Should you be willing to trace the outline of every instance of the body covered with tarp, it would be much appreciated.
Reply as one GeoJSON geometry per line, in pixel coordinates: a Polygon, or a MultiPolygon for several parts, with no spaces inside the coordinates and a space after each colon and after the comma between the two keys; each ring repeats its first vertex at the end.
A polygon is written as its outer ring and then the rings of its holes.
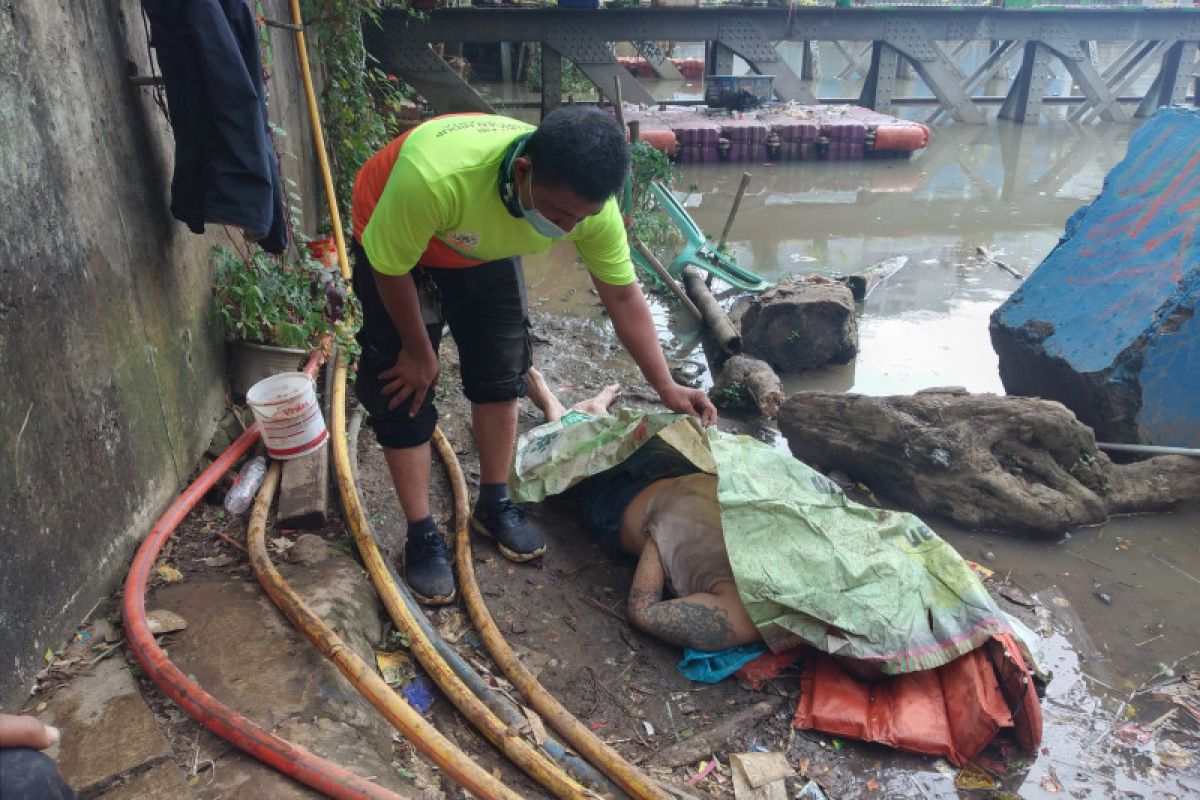
{"type": "Polygon", "coordinates": [[[723,536],[741,600],[772,652],[745,664],[738,674],[755,686],[800,657],[805,661],[794,725],[949,759],[960,766],[975,758],[1000,731],[1010,731],[1022,751],[1035,753],[1041,739],[1041,709],[1022,649],[1005,618],[965,560],[914,515],[862,506],[850,500],[832,481],[787,454],[752,439],[711,429],[702,432],[694,420],[674,414],[622,410],[611,416],[594,417],[574,411],[519,438],[510,490],[521,501],[541,501],[623,462],[657,436],[703,471],[715,475],[723,536]],[[867,662],[892,676],[883,683],[869,683],[845,670],[843,658],[867,662]],[[815,654],[797,645],[816,647],[815,654]]]}
{"type": "Polygon", "coordinates": [[[518,443],[511,488],[516,499],[530,503],[561,492],[623,461],[656,435],[704,471],[717,475],[723,534],[740,597],[767,645],[776,653],[806,643],[828,653],[873,663],[884,673],[899,674],[939,667],[983,645],[992,635],[1011,632],[1008,623],[964,558],[914,515],[863,506],[849,499],[832,481],[789,455],[746,436],[735,436],[712,428],[702,432],[691,419],[670,413],[649,413],[623,409],[612,415],[594,417],[576,412],[524,434],[518,443]]]}

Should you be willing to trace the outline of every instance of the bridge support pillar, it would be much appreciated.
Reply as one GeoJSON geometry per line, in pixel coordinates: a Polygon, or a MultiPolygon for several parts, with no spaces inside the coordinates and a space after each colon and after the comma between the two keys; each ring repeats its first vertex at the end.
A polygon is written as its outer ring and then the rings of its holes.
{"type": "Polygon", "coordinates": [[[558,108],[561,103],[562,89],[562,80],[561,53],[543,44],[540,48],[541,58],[541,114],[543,118],[558,108]]]}
{"type": "Polygon", "coordinates": [[[880,40],[903,55],[930,89],[945,111],[958,121],[968,124],[985,124],[985,117],[963,88],[954,73],[957,69],[935,40],[913,22],[896,21],[886,23],[880,40]]]}
{"type": "Polygon", "coordinates": [[[997,117],[1020,123],[1028,121],[1036,121],[1041,110],[1046,88],[1051,77],[1050,67],[1052,52],[1037,41],[1025,42],[1021,65],[1007,96],[998,113],[997,117]]]}
{"type": "Polygon", "coordinates": [[[651,40],[631,41],[631,43],[637,53],[644,58],[660,79],[683,81],[683,76],[655,41],[651,40]]]}
{"type": "Polygon", "coordinates": [[[898,74],[899,54],[895,49],[883,42],[876,42],[873,46],[870,65],[859,99],[860,104],[881,113],[892,113],[896,79],[898,74]]]}
{"type": "Polygon", "coordinates": [[[713,41],[708,43],[706,50],[706,56],[705,75],[728,75],[732,74],[734,58],[734,52],[728,47],[718,41],[713,41]]]}
{"type": "Polygon", "coordinates": [[[429,43],[415,37],[388,35],[375,25],[365,25],[363,29],[364,40],[367,50],[377,58],[385,71],[400,76],[440,113],[465,112],[495,113],[490,104],[477,92],[435,52],[429,43]]]}
{"type": "Polygon", "coordinates": [[[801,80],[815,81],[821,79],[821,69],[819,43],[814,40],[806,40],[803,42],[801,80]]]}
{"type": "Polygon", "coordinates": [[[1176,42],[1167,49],[1162,58],[1159,72],[1135,112],[1136,117],[1149,117],[1159,106],[1170,105],[1181,105],[1185,102],[1192,65],[1196,61],[1197,43],[1193,42],[1176,42]]]}
{"type": "Polygon", "coordinates": [[[623,100],[633,103],[649,105],[655,102],[652,96],[638,80],[620,65],[610,48],[586,25],[573,23],[560,23],[547,28],[542,39],[543,47],[550,47],[575,64],[593,83],[604,97],[615,100],[614,80],[620,79],[623,100]]]}

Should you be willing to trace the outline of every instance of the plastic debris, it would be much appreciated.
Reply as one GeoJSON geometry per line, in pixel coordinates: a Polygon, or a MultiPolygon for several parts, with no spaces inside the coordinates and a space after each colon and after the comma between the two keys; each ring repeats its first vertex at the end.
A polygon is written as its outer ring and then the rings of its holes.
{"type": "Polygon", "coordinates": [[[156,567],[156,573],[159,579],[167,583],[171,583],[179,581],[183,579],[183,575],[179,570],[172,566],[165,564],[161,564],[156,567]]]}
{"type": "Polygon", "coordinates": [[[401,693],[413,708],[423,715],[431,709],[435,699],[432,683],[425,676],[419,676],[404,686],[401,693]]]}
{"type": "Polygon", "coordinates": [[[957,788],[967,790],[974,790],[978,789],[989,790],[994,789],[998,786],[995,778],[983,768],[972,762],[963,767],[955,776],[954,783],[957,788]]]}
{"type": "Polygon", "coordinates": [[[147,613],[148,626],[152,634],[164,634],[186,629],[189,625],[184,618],[179,615],[165,609],[154,609],[147,613]]]}
{"type": "Polygon", "coordinates": [[[1157,744],[1156,755],[1160,763],[1177,770],[1186,770],[1192,761],[1192,754],[1174,741],[1167,739],[1163,739],[1157,744]]]}
{"type": "Polygon", "coordinates": [[[699,772],[687,780],[687,785],[695,785],[708,776],[713,772],[717,765],[717,761],[715,758],[700,763],[699,772]]]}
{"type": "Polygon", "coordinates": [[[1143,744],[1149,742],[1151,735],[1149,731],[1144,730],[1133,724],[1126,723],[1116,728],[1113,733],[1113,736],[1120,741],[1128,745],[1143,744]]]}
{"type": "Polygon", "coordinates": [[[410,657],[405,653],[397,651],[392,652],[386,651],[376,651],[375,656],[376,664],[382,677],[387,684],[394,687],[414,676],[414,668],[410,657]]]}
{"type": "Polygon", "coordinates": [[[814,781],[810,780],[800,791],[796,796],[796,800],[829,800],[828,796],[820,786],[814,781]]]}

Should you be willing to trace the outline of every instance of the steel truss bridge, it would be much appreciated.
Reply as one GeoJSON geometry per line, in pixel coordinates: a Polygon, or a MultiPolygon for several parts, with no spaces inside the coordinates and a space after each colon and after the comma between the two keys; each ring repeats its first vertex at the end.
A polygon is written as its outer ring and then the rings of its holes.
{"type": "Polygon", "coordinates": [[[848,72],[860,67],[866,76],[858,103],[888,114],[907,98],[898,96],[898,80],[911,68],[933,93],[931,121],[946,118],[969,124],[985,123],[984,102],[1000,101],[999,117],[1033,123],[1046,103],[1063,101],[1047,95],[1055,60],[1064,64],[1080,94],[1069,99],[1072,121],[1125,121],[1152,113],[1155,107],[1185,103],[1200,41],[1200,8],[1062,8],[1014,9],[983,7],[811,8],[725,7],[705,8],[633,8],[586,10],[554,7],[444,8],[432,11],[423,22],[398,11],[384,12],[381,27],[365,29],[368,47],[386,69],[413,87],[439,112],[492,110],[490,106],[433,48],[438,43],[539,42],[542,49],[542,110],[544,114],[560,103],[562,58],[570,60],[608,97],[619,79],[624,101],[646,104],[659,102],[615,59],[613,43],[629,42],[665,77],[679,77],[655,42],[707,42],[705,74],[730,74],[737,54],[757,73],[773,76],[778,99],[817,103],[805,80],[815,76],[817,43],[830,42],[848,58],[848,72]],[[780,42],[804,42],[804,65],[798,75],[776,49],[780,42]],[[988,55],[972,69],[960,66],[959,55],[973,42],[986,42],[988,55]],[[1096,42],[1122,42],[1125,50],[1101,68],[1094,57],[1096,42]],[[1010,74],[1010,64],[1016,67],[1002,96],[981,97],[982,88],[1010,74]],[[1144,94],[1128,96],[1132,86],[1147,74],[1155,75],[1144,94]]]}

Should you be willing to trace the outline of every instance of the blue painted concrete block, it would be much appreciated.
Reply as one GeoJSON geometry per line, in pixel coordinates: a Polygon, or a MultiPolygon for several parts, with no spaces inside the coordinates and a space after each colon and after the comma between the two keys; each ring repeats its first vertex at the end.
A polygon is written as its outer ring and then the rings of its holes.
{"type": "Polygon", "coordinates": [[[1125,159],[1110,172],[1098,199],[1074,213],[1058,245],[1010,298],[993,313],[990,326],[993,345],[999,355],[1001,379],[1010,394],[1046,397],[1063,402],[1096,431],[1098,440],[1200,448],[1200,319],[1195,315],[1200,298],[1200,111],[1170,107],[1157,112],[1131,139],[1125,159]]]}

